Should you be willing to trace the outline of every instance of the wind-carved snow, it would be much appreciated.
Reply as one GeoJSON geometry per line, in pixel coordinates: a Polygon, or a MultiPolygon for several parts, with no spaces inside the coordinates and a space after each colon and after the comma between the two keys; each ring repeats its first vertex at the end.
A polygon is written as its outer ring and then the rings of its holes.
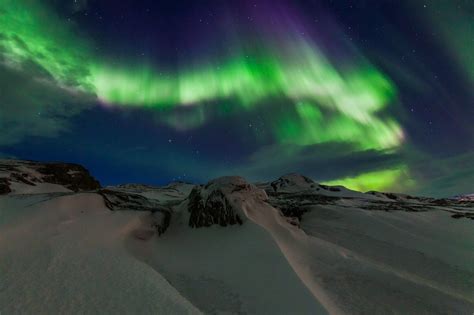
{"type": "Polygon", "coordinates": [[[199,313],[198,309],[181,296],[165,278],[132,256],[124,247],[123,242],[136,229],[142,225],[142,220],[146,213],[129,212],[112,212],[106,208],[100,195],[94,194],[68,195],[38,202],[33,198],[0,198],[0,212],[14,212],[21,208],[22,212],[2,222],[0,241],[0,268],[2,272],[0,303],[0,309],[7,314],[25,313],[36,314],[66,313],[70,314],[85,313],[154,313],[158,311],[165,313],[199,313]]]}
{"type": "MultiPolygon", "coordinates": [[[[302,175],[289,174],[269,183],[254,185],[239,177],[220,177],[204,185],[176,183],[161,187],[133,184],[108,187],[92,192],[75,193],[61,185],[47,193],[43,189],[28,191],[33,186],[44,184],[34,172],[16,167],[15,171],[38,179],[35,184],[18,187],[0,197],[0,311],[7,313],[143,313],[184,314],[202,313],[215,314],[382,314],[389,313],[432,314],[471,314],[474,309],[474,206],[470,200],[422,198],[399,194],[372,192],[366,194],[339,187],[321,185],[302,175]]],[[[15,184],[10,172],[6,175],[8,188],[15,184]]],[[[67,176],[77,175],[66,168],[67,176]]]]}

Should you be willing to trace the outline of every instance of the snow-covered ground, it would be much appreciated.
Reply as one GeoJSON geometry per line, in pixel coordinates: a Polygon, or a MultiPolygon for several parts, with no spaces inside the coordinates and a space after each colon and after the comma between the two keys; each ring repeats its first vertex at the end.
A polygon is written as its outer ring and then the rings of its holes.
{"type": "Polygon", "coordinates": [[[74,192],[64,187],[53,187],[45,192],[17,189],[0,197],[0,314],[98,313],[103,314],[129,313],[150,314],[326,314],[472,314],[474,307],[474,222],[470,217],[473,210],[470,203],[439,204],[432,200],[392,194],[364,194],[343,188],[320,185],[293,173],[272,183],[255,186],[238,177],[225,177],[201,186],[179,183],[160,188],[138,185],[107,187],[108,191],[120,192],[114,203],[133,204],[133,209],[111,211],[106,205],[104,192],[74,192]],[[170,210],[172,222],[161,236],[156,231],[156,216],[162,212],[151,213],[149,207],[155,205],[170,210]],[[150,199],[141,211],[136,195],[150,199]],[[198,220],[190,227],[191,219],[204,215],[207,220],[198,220]],[[242,216],[241,225],[233,219],[242,216]]]}
{"type": "Polygon", "coordinates": [[[0,197],[0,206],[2,218],[0,242],[0,268],[2,275],[0,282],[0,310],[6,314],[68,314],[91,313],[105,314],[120,313],[198,313],[198,309],[187,300],[161,275],[141,261],[135,258],[124,245],[126,240],[136,228],[142,226],[144,218],[149,214],[138,212],[112,212],[105,207],[100,194],[76,194],[51,199],[43,195],[19,198],[11,197],[0,197]]]}

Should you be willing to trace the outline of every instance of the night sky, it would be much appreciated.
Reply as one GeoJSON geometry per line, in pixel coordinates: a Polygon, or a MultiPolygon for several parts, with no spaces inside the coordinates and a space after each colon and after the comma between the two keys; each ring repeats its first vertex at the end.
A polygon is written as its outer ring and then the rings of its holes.
{"type": "Polygon", "coordinates": [[[223,175],[239,175],[253,181],[271,180],[289,172],[298,172],[324,183],[339,184],[358,190],[382,190],[434,196],[448,196],[474,192],[474,2],[470,0],[405,1],[363,0],[355,1],[277,0],[239,1],[205,0],[198,1],[0,0],[0,156],[45,161],[65,161],[83,164],[104,184],[133,183],[164,184],[174,180],[201,182],[223,175]]]}

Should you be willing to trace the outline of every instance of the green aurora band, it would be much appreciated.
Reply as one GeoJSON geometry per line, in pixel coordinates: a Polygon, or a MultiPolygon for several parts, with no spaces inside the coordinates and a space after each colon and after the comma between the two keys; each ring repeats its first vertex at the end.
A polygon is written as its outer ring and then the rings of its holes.
{"type": "Polygon", "coordinates": [[[375,171],[364,173],[357,176],[344,178],[324,183],[330,185],[342,185],[353,190],[364,191],[374,190],[385,191],[399,187],[403,187],[404,188],[414,186],[414,181],[409,178],[408,168],[405,166],[400,166],[385,170],[375,171]]]}
{"type": "MultiPolygon", "coordinates": [[[[205,104],[231,101],[240,105],[243,110],[251,111],[277,98],[290,100],[289,109],[296,115],[275,114],[273,133],[276,142],[305,146],[333,142],[345,142],[358,151],[368,150],[395,151],[404,140],[402,127],[393,119],[383,113],[396,98],[396,91],[390,80],[363,58],[359,58],[356,66],[342,69],[335,66],[315,45],[300,37],[296,36],[282,48],[269,42],[266,49],[257,54],[242,54],[200,66],[185,66],[178,73],[162,73],[149,64],[131,68],[119,67],[106,62],[92,52],[90,43],[74,32],[74,24],[61,20],[53,11],[36,1],[22,0],[4,0],[0,6],[0,53],[4,63],[12,67],[20,68],[33,62],[61,86],[95,94],[101,102],[113,106],[158,108],[171,109],[178,106],[189,107],[198,107],[205,104]]],[[[397,171],[379,171],[385,180],[373,181],[377,174],[361,175],[351,182],[366,183],[352,186],[374,189],[384,188],[385,183],[391,183],[400,176],[397,171]]],[[[202,111],[198,111],[200,117],[191,120],[190,128],[196,127],[205,121],[202,111]]]]}
{"type": "Polygon", "coordinates": [[[88,50],[90,46],[84,41],[76,38],[69,27],[52,12],[37,1],[21,0],[2,0],[0,7],[0,52],[3,58],[3,62],[13,67],[20,67],[25,64],[33,64],[37,65],[60,84],[65,86],[78,87],[88,90],[92,88],[88,83],[89,75],[87,63],[91,56],[88,50]]]}

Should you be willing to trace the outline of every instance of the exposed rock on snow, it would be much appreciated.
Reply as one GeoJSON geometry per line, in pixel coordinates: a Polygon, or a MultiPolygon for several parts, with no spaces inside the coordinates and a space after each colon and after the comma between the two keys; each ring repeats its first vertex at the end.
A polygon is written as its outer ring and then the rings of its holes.
{"type": "Polygon", "coordinates": [[[307,190],[311,190],[317,188],[318,184],[317,184],[311,179],[305,176],[296,173],[292,173],[283,176],[276,180],[270,183],[270,185],[273,189],[274,192],[291,192],[307,190]]]}
{"type": "Polygon", "coordinates": [[[235,177],[222,177],[211,181],[204,186],[195,186],[188,197],[188,210],[190,213],[189,226],[194,227],[200,227],[209,226],[216,224],[223,226],[238,224],[242,224],[245,218],[240,205],[244,199],[248,201],[255,198],[266,199],[266,195],[264,191],[246,182],[244,178],[233,176],[235,177]]]}
{"type": "Polygon", "coordinates": [[[39,173],[44,174],[43,181],[49,183],[61,185],[73,191],[86,191],[95,190],[100,188],[100,183],[90,175],[88,171],[83,166],[75,164],[57,163],[45,163],[36,168],[39,173]]]}
{"type": "Polygon", "coordinates": [[[165,207],[171,207],[179,205],[182,201],[186,199],[195,185],[187,183],[181,182],[174,182],[165,186],[157,187],[148,185],[134,184],[128,184],[106,187],[111,190],[127,193],[133,193],[144,197],[152,200],[157,204],[161,205],[165,207]]]}
{"type": "Polygon", "coordinates": [[[115,190],[107,189],[99,189],[99,194],[103,196],[105,204],[112,211],[121,210],[148,211],[152,213],[153,221],[152,225],[157,231],[159,235],[165,232],[170,223],[172,210],[168,207],[164,206],[154,199],[149,199],[138,194],[115,190]]]}
{"type": "Polygon", "coordinates": [[[0,195],[2,194],[6,194],[11,192],[11,190],[9,184],[10,184],[8,179],[6,178],[0,178],[0,195]]]}
{"type": "Polygon", "coordinates": [[[88,171],[81,165],[68,163],[47,163],[30,161],[10,160],[0,160],[0,193],[5,193],[18,191],[21,192],[32,192],[39,193],[44,192],[67,191],[67,190],[76,192],[81,191],[89,191],[99,189],[100,185],[98,181],[90,175],[88,171]]]}
{"type": "Polygon", "coordinates": [[[109,189],[102,189],[98,191],[104,198],[105,205],[112,210],[126,210],[145,211],[149,211],[153,212],[158,211],[170,211],[170,209],[161,205],[160,203],[152,199],[147,198],[141,195],[134,193],[109,189]]]}
{"type": "Polygon", "coordinates": [[[362,194],[362,193],[350,190],[342,186],[330,186],[317,183],[310,178],[300,174],[292,173],[283,176],[276,180],[268,184],[260,184],[259,187],[263,187],[268,194],[277,193],[314,193],[319,195],[336,196],[342,195],[348,197],[356,197],[362,194]]]}

